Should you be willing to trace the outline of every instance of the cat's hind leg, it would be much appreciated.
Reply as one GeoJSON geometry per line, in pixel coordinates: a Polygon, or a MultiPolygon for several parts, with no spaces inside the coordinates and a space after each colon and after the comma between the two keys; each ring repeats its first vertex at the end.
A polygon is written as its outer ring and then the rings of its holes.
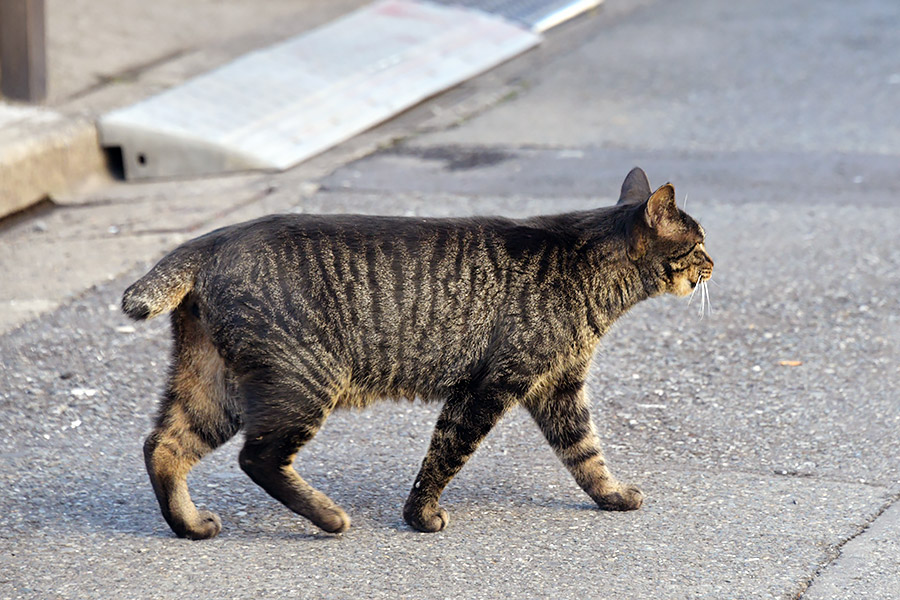
{"type": "Polygon", "coordinates": [[[635,486],[618,482],[607,467],[594,426],[582,382],[559,387],[548,397],[527,401],[526,406],[552,448],[580,486],[596,503],[600,508],[607,510],[634,510],[641,507],[643,500],[643,493],[635,486]]]}
{"type": "Polygon", "coordinates": [[[166,391],[161,402],[155,427],[144,443],[145,463],[164,518],[178,536],[193,539],[207,539],[219,534],[221,522],[218,516],[208,511],[198,511],[189,494],[186,479],[191,468],[205,455],[232,437],[241,427],[241,411],[239,399],[233,386],[232,376],[192,311],[191,302],[187,301],[176,310],[172,318],[175,343],[174,358],[166,391]]]}
{"type": "Polygon", "coordinates": [[[350,519],[344,511],[327,496],[310,485],[293,468],[294,459],[301,447],[314,437],[334,407],[334,391],[326,384],[320,385],[310,379],[298,380],[295,374],[285,375],[273,370],[247,378],[241,385],[246,400],[246,440],[239,456],[240,466],[249,477],[273,497],[295,512],[307,518],[324,531],[331,533],[342,533],[350,527],[350,519]]]}

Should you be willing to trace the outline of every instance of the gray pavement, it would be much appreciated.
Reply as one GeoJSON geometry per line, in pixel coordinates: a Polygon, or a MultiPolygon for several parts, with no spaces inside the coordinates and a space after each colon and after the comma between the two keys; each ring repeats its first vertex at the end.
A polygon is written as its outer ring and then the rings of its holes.
{"type": "Polygon", "coordinates": [[[895,598],[900,573],[899,452],[900,248],[897,244],[900,141],[892,124],[899,51],[892,45],[900,14],[893,2],[761,2],[727,6],[710,0],[608,2],[606,9],[552,32],[542,47],[290,172],[131,186],[120,184],[61,199],[61,207],[0,229],[7,298],[48,302],[0,333],[0,463],[0,598],[246,598],[253,597],[316,598],[895,598]],[[612,467],[622,478],[640,484],[648,497],[640,512],[613,515],[594,510],[521,410],[504,419],[444,494],[452,524],[438,535],[415,534],[403,522],[399,511],[427,443],[437,407],[403,403],[334,415],[298,460],[298,469],[346,508],[354,524],[343,536],[325,536],[269,498],[239,471],[234,442],[205,460],[190,478],[196,502],[221,514],[225,530],[211,542],[174,539],[159,515],[141,462],[140,447],[165,375],[168,326],[164,319],[134,325],[116,310],[121,290],[169,246],[214,226],[277,210],[442,215],[501,213],[515,216],[611,204],[624,174],[639,163],[655,185],[670,180],[705,227],[716,270],[711,316],[701,319],[682,299],[662,298],[639,305],[606,337],[589,379],[593,410],[612,467]]]}
{"type": "Polygon", "coordinates": [[[249,3],[239,0],[196,0],[187,4],[178,0],[159,0],[149,3],[138,0],[45,0],[47,19],[47,59],[49,74],[49,105],[67,113],[77,109],[88,112],[110,109],[108,103],[120,104],[121,100],[104,102],[101,98],[139,98],[182,81],[185,77],[203,72],[258,46],[269,44],[322,24],[364,4],[366,0],[331,0],[327,3],[302,0],[268,0],[258,3],[249,3]]]}

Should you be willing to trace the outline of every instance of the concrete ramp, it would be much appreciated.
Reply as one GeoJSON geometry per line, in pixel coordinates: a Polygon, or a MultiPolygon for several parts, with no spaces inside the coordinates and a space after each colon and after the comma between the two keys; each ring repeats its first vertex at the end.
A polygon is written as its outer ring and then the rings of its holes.
{"type": "Polygon", "coordinates": [[[520,54],[540,42],[539,28],[580,6],[596,5],[599,0],[495,1],[493,7],[403,0],[381,0],[320,28],[253,53],[135,105],[106,114],[97,122],[103,147],[121,149],[126,179],[200,175],[249,170],[283,170],[311,157],[387,119],[433,95],[458,84],[520,54]]]}
{"type": "Polygon", "coordinates": [[[281,170],[290,167],[386,119],[432,95],[484,71],[537,44],[540,37],[493,16],[468,9],[402,0],[384,0],[301,36],[245,56],[229,64],[140,103],[105,115],[98,123],[103,146],[122,148],[126,178],[198,175],[253,169],[281,170]]]}

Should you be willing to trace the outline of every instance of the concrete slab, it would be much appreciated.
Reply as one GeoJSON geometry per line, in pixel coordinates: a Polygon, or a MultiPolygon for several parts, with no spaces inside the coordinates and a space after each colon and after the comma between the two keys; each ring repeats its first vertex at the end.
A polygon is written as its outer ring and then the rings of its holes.
{"type": "Polygon", "coordinates": [[[99,147],[95,128],[87,118],[68,118],[49,109],[8,104],[0,101],[0,218],[26,208],[36,201],[104,174],[106,169],[105,157],[99,147]]]}
{"type": "Polygon", "coordinates": [[[261,3],[249,3],[244,0],[198,0],[188,3],[178,0],[157,0],[151,3],[140,0],[45,0],[47,17],[47,43],[49,82],[48,105],[57,107],[102,87],[124,87],[155,66],[217,46],[230,46],[248,36],[256,37],[257,43],[241,50],[246,51],[274,41],[270,36],[282,39],[336,17],[359,6],[364,0],[330,0],[324,3],[301,0],[267,0],[261,3]]]}
{"type": "Polygon", "coordinates": [[[838,559],[819,573],[811,586],[802,596],[802,600],[892,600],[896,598],[900,587],[900,524],[900,504],[895,503],[888,508],[864,531],[841,547],[838,559]]]}

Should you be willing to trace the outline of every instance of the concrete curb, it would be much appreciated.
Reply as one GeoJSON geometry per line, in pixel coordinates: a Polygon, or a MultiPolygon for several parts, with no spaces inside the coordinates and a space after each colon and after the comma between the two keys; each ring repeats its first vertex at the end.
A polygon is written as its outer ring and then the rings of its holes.
{"type": "Polygon", "coordinates": [[[34,109],[30,115],[0,127],[0,218],[22,210],[49,196],[63,192],[83,183],[92,177],[103,175],[107,170],[105,156],[99,145],[96,127],[92,121],[86,118],[71,118],[48,110],[34,109]]]}

